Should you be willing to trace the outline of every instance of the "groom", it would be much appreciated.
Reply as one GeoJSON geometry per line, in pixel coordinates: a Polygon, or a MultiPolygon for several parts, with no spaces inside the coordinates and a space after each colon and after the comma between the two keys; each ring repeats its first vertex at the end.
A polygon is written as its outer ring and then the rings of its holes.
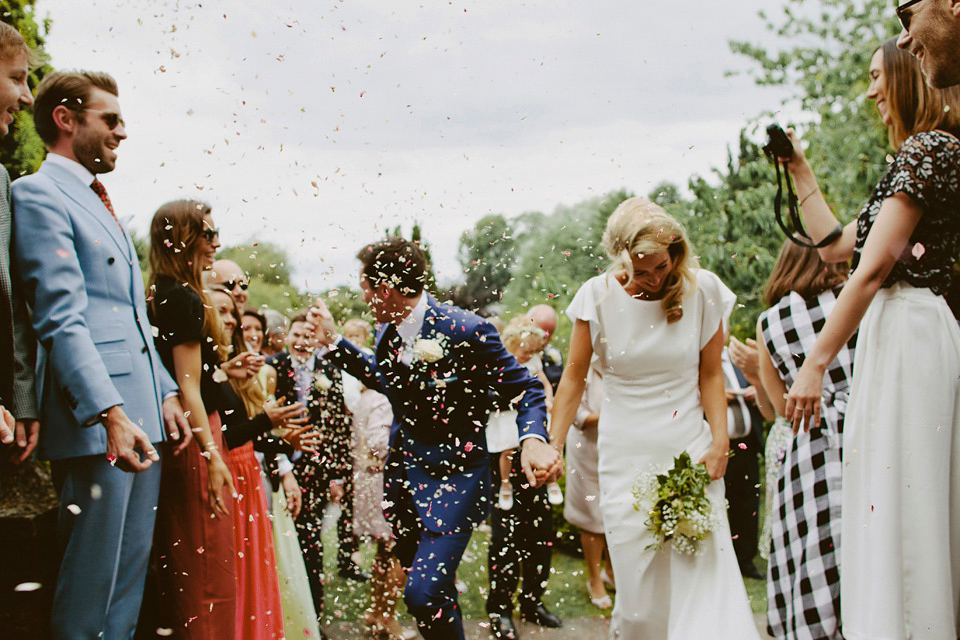
{"type": "Polygon", "coordinates": [[[523,469],[530,483],[537,486],[560,475],[563,460],[547,442],[543,386],[505,350],[494,327],[471,313],[439,303],[422,289],[427,268],[424,254],[416,244],[394,237],[365,246],[358,255],[362,265],[360,285],[365,299],[379,324],[374,355],[369,357],[335,334],[334,320],[321,301],[312,310],[311,319],[319,327],[318,340],[332,347],[328,359],[390,399],[394,414],[388,458],[384,473],[386,514],[394,529],[397,556],[409,572],[404,598],[425,640],[464,639],[464,635],[455,582],[456,571],[473,529],[489,511],[489,464],[484,429],[491,406],[516,399],[523,469]]]}

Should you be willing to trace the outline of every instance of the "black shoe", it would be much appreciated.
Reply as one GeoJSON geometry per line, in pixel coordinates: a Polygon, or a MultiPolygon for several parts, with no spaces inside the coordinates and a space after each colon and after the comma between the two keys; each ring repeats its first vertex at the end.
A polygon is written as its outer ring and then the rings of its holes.
{"type": "Polygon", "coordinates": [[[490,614],[490,629],[493,637],[499,640],[518,640],[518,635],[512,619],[507,615],[502,615],[490,614]]]}
{"type": "Polygon", "coordinates": [[[353,562],[349,564],[340,566],[338,573],[338,575],[342,578],[353,580],[359,582],[366,582],[371,578],[371,574],[363,570],[353,562]]]}
{"type": "Polygon", "coordinates": [[[542,603],[533,608],[521,608],[521,618],[534,623],[540,626],[550,628],[557,628],[562,627],[562,622],[560,618],[547,610],[542,603]]]}
{"type": "Polygon", "coordinates": [[[766,580],[766,576],[761,573],[753,564],[754,563],[750,563],[740,567],[742,577],[747,578],[758,580],[766,580]]]}

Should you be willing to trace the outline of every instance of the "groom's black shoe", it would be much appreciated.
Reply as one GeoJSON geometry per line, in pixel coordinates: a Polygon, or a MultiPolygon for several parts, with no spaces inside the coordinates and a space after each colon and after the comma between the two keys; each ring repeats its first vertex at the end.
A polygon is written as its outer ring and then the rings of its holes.
{"type": "Polygon", "coordinates": [[[509,615],[502,615],[490,614],[490,629],[493,637],[499,640],[518,640],[518,635],[512,619],[509,615]]]}
{"type": "Polygon", "coordinates": [[[548,611],[544,605],[541,603],[534,607],[521,608],[521,618],[527,621],[533,622],[540,626],[550,628],[557,628],[562,627],[562,622],[560,618],[548,611]]]}

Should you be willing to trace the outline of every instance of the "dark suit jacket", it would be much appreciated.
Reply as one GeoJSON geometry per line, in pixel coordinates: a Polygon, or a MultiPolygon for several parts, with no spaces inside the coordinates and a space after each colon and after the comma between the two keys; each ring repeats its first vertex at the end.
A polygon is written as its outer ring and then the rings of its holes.
{"type": "Polygon", "coordinates": [[[36,400],[34,376],[36,345],[20,283],[13,273],[11,255],[12,217],[9,176],[5,168],[0,167],[0,265],[0,404],[12,412],[16,419],[36,419],[38,415],[36,400]]]}
{"type": "MultiPolygon", "coordinates": [[[[308,456],[315,465],[320,476],[326,480],[351,480],[352,473],[351,418],[345,406],[341,371],[325,359],[318,356],[315,360],[314,381],[322,374],[329,380],[332,386],[324,391],[315,381],[309,391],[306,403],[311,423],[319,429],[322,438],[316,454],[308,456]]],[[[276,396],[288,403],[298,402],[297,384],[290,356],[286,351],[268,360],[277,371],[276,396]]]]}
{"type": "Polygon", "coordinates": [[[385,500],[396,505],[405,479],[424,527],[438,533],[464,531],[483,521],[489,510],[489,464],[484,431],[490,407],[516,398],[517,420],[521,437],[531,433],[547,439],[543,386],[503,347],[496,329],[478,316],[455,307],[440,304],[426,293],[428,308],[418,341],[442,346],[442,357],[433,362],[416,358],[409,367],[398,360],[399,338],[393,325],[382,325],[378,330],[374,356],[369,356],[342,339],[327,358],[341,365],[364,384],[388,396],[395,414],[390,436],[390,450],[385,471],[385,500]]]}

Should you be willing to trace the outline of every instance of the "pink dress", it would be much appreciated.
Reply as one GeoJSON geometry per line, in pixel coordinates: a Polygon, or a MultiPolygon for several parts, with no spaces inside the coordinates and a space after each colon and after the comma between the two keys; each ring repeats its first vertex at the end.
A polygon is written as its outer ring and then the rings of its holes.
{"type": "Polygon", "coordinates": [[[226,461],[231,471],[235,487],[239,497],[232,505],[233,532],[236,551],[237,596],[236,619],[237,638],[248,640],[270,640],[284,638],[283,615],[276,566],[276,558],[271,521],[267,514],[267,506],[261,479],[261,470],[255,456],[252,441],[230,451],[226,461]]]}

